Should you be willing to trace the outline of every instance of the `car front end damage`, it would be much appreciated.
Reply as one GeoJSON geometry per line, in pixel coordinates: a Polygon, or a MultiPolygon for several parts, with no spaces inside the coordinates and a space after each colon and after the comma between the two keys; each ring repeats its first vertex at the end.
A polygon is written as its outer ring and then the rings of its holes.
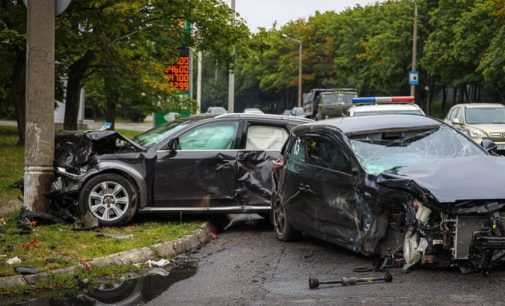
{"type": "Polygon", "coordinates": [[[80,218],[82,219],[84,212],[79,206],[78,197],[84,182],[92,176],[104,170],[102,164],[102,160],[108,156],[115,156],[122,153],[138,153],[143,151],[143,148],[117,132],[113,131],[75,131],[73,132],[64,132],[57,134],[55,142],[55,159],[54,163],[55,177],[48,196],[51,201],[53,210],[52,213],[56,215],[60,215],[64,214],[68,219],[74,218],[75,221],[80,218]]]}
{"type": "Polygon", "coordinates": [[[380,246],[381,254],[387,262],[400,264],[404,270],[408,270],[417,265],[445,268],[455,267],[464,273],[482,271],[486,272],[505,263],[505,200],[472,200],[441,203],[427,190],[411,180],[396,179],[382,177],[379,181],[383,185],[402,190],[408,192],[401,206],[391,210],[389,229],[398,232],[385,236],[381,242],[389,246],[394,245],[388,249],[380,246]]]}

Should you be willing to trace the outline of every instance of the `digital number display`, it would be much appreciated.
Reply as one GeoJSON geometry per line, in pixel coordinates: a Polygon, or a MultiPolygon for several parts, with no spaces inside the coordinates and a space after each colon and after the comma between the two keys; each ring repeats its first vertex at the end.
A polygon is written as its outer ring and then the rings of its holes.
{"type": "Polygon", "coordinates": [[[185,92],[189,91],[189,77],[190,79],[189,72],[189,56],[185,55],[179,57],[176,63],[168,67],[165,71],[165,77],[173,88],[177,89],[178,91],[185,92]]]}

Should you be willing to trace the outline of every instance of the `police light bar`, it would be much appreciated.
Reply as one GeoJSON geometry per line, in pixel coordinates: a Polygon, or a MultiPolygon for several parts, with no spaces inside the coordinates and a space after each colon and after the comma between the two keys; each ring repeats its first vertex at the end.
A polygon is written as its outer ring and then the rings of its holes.
{"type": "Polygon", "coordinates": [[[415,101],[415,97],[411,96],[397,96],[393,97],[357,97],[352,99],[353,104],[395,104],[410,103],[414,103],[415,101]]]}

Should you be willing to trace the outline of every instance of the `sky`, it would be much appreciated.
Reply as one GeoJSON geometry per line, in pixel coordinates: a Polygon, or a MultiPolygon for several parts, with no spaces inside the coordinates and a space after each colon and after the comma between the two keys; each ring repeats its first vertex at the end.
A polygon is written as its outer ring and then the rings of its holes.
{"type": "MultiPolygon", "coordinates": [[[[318,10],[322,12],[330,10],[341,11],[349,7],[357,5],[364,5],[376,2],[378,0],[236,0],[236,7],[237,11],[246,21],[252,31],[256,31],[258,27],[263,27],[270,28],[275,21],[279,27],[291,20],[308,17],[314,14],[318,10]]],[[[225,0],[225,2],[230,3],[230,0],[225,0]]]]}

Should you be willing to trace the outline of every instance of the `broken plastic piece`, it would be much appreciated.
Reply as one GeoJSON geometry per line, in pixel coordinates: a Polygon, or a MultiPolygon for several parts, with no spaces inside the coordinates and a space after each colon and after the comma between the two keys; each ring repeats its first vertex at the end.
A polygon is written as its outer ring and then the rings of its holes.
{"type": "Polygon", "coordinates": [[[16,256],[17,257],[13,257],[7,260],[6,261],[7,264],[10,265],[20,264],[23,261],[20,258],[16,256]]]}
{"type": "Polygon", "coordinates": [[[152,260],[148,260],[146,263],[150,268],[157,267],[161,268],[167,266],[170,262],[169,260],[165,259],[161,259],[157,261],[152,260]]]}

